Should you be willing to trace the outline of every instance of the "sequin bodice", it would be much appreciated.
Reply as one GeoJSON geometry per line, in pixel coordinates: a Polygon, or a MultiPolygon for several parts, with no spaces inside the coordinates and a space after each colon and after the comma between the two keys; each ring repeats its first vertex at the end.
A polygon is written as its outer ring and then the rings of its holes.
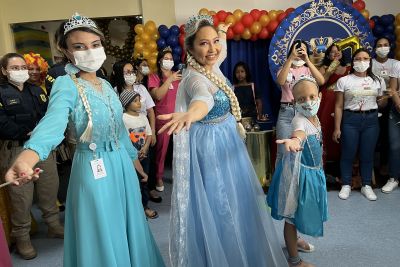
{"type": "Polygon", "coordinates": [[[226,114],[230,111],[230,104],[229,99],[225,93],[222,90],[218,90],[213,96],[214,101],[214,105],[210,112],[205,116],[201,122],[208,122],[206,121],[214,120],[225,115],[226,114]]]}

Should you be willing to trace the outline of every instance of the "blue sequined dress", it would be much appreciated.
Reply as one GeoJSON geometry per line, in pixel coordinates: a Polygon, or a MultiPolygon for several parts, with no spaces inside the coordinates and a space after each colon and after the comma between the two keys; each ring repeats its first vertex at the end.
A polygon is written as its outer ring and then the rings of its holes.
{"type": "Polygon", "coordinates": [[[266,267],[288,266],[285,258],[267,207],[264,194],[254,171],[244,143],[238,133],[235,118],[231,115],[229,99],[223,91],[215,87],[206,77],[191,69],[186,71],[178,91],[177,104],[177,111],[184,111],[192,101],[203,101],[209,106],[209,113],[204,119],[192,125],[188,133],[183,132],[174,137],[174,185],[172,197],[171,228],[171,240],[170,247],[172,266],[209,267],[247,267],[260,266],[266,267]]]}
{"type": "MultiPolygon", "coordinates": [[[[64,251],[64,267],[97,267],[101,266],[112,267],[128,266],[147,267],[155,267],[164,266],[163,260],[156,245],[146,220],[142,206],[138,181],[132,162],[137,156],[136,150],[132,146],[122,121],[122,107],[120,101],[108,82],[102,81],[102,93],[97,92],[88,82],[79,78],[79,82],[83,85],[92,111],[93,125],[93,136],[92,140],[97,146],[94,154],[89,148],[89,143],[78,143],[73,161],[66,203],[64,251]],[[103,159],[107,176],[99,179],[94,178],[90,163],[94,156],[103,159]]],[[[74,127],[76,136],[80,136],[86,127],[88,121],[86,113],[76,87],[71,77],[67,75],[58,78],[54,84],[47,113],[35,129],[29,141],[25,144],[25,148],[34,149],[43,160],[63,139],[68,120],[74,127]]]]}

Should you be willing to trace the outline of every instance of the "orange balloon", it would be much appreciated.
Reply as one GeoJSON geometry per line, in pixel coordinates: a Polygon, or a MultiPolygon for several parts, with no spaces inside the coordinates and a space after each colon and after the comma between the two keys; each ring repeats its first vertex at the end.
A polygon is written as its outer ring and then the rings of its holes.
{"type": "Polygon", "coordinates": [[[268,13],[268,15],[271,21],[272,20],[276,20],[278,15],[277,12],[278,11],[272,10],[268,13]]]}
{"type": "Polygon", "coordinates": [[[276,11],[277,15],[278,15],[284,12],[283,10],[278,10],[276,11]]]}
{"type": "Polygon", "coordinates": [[[365,9],[361,10],[360,12],[364,17],[364,18],[368,20],[369,18],[369,11],[365,9]]]}
{"type": "Polygon", "coordinates": [[[134,29],[135,33],[140,35],[140,34],[144,32],[144,26],[142,24],[138,24],[136,25],[135,25],[134,29]]]}
{"type": "Polygon", "coordinates": [[[203,8],[199,10],[198,14],[201,15],[208,15],[208,11],[209,13],[208,9],[204,8],[203,8]]]}
{"type": "Polygon", "coordinates": [[[245,28],[244,32],[241,34],[242,38],[246,40],[250,39],[252,34],[251,35],[250,29],[246,28],[245,28]]]}
{"type": "Polygon", "coordinates": [[[216,12],[214,11],[209,11],[208,15],[209,14],[211,16],[217,15],[216,14],[216,12]]]}
{"type": "Polygon", "coordinates": [[[240,9],[236,9],[233,13],[234,17],[235,15],[236,21],[237,21],[241,19],[243,15],[244,12],[240,9]]]}
{"type": "Polygon", "coordinates": [[[157,28],[155,22],[151,20],[146,22],[144,27],[144,31],[150,34],[154,33],[155,31],[156,33],[157,28]]]}
{"type": "Polygon", "coordinates": [[[396,25],[400,25],[400,14],[399,12],[396,16],[396,25]]]}
{"type": "Polygon", "coordinates": [[[141,40],[145,43],[149,42],[151,40],[151,36],[146,32],[143,32],[141,35],[141,40]]]}
{"type": "Polygon", "coordinates": [[[253,34],[257,34],[261,31],[262,27],[260,22],[254,22],[250,28],[250,32],[253,34]]]}
{"type": "Polygon", "coordinates": [[[135,42],[134,47],[135,52],[137,52],[142,53],[144,48],[144,46],[143,42],[139,41],[137,42],[135,42]]]}
{"type": "Polygon", "coordinates": [[[233,15],[228,15],[225,20],[225,24],[227,24],[231,23],[232,25],[236,23],[236,17],[233,15]]]}
{"type": "Polygon", "coordinates": [[[264,15],[263,15],[259,18],[259,22],[260,22],[262,27],[263,27],[267,26],[270,21],[270,17],[266,14],[264,15]]]}

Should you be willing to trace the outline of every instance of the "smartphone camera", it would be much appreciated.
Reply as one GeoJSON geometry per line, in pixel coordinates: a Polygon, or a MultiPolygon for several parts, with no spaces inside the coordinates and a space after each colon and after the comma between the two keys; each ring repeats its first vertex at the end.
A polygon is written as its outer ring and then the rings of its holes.
{"type": "Polygon", "coordinates": [[[181,62],[178,66],[178,72],[180,73],[184,72],[183,71],[186,67],[186,65],[182,63],[181,62]]]}

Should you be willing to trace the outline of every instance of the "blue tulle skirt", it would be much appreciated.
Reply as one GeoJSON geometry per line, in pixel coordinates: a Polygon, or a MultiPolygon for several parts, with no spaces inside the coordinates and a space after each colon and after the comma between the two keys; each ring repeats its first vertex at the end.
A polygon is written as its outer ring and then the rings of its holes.
{"type": "Polygon", "coordinates": [[[188,266],[193,267],[213,266],[218,267],[268,266],[272,267],[288,265],[284,256],[266,203],[264,194],[254,171],[244,143],[238,135],[234,118],[230,115],[221,122],[213,124],[199,123],[194,124],[190,131],[190,185],[187,232],[189,262],[188,266]]]}

